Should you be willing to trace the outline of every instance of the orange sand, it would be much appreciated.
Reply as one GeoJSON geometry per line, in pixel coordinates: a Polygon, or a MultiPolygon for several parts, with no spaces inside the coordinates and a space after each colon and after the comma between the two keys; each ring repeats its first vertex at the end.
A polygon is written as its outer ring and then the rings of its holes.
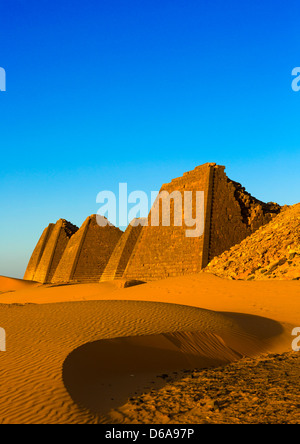
{"type": "Polygon", "coordinates": [[[0,353],[0,423],[86,423],[101,422],[108,411],[121,405],[136,392],[147,391],[147,387],[163,383],[156,375],[178,369],[224,364],[244,356],[252,356],[267,352],[291,350],[291,328],[300,325],[300,289],[298,281],[227,281],[204,272],[197,275],[166,279],[121,290],[115,282],[95,284],[55,286],[44,286],[0,277],[0,308],[0,326],[7,331],[7,352],[0,353]]]}
{"type": "Polygon", "coordinates": [[[28,281],[1,276],[0,277],[0,294],[7,292],[13,292],[17,290],[27,289],[31,289],[35,287],[42,285],[38,283],[33,281],[28,281]]]}

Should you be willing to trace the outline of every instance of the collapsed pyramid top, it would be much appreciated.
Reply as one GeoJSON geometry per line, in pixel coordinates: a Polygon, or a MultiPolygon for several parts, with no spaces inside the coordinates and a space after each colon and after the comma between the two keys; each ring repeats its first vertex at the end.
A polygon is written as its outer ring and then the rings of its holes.
{"type": "Polygon", "coordinates": [[[262,227],[244,240],[219,256],[213,259],[208,265],[205,270],[221,277],[233,279],[262,280],[275,278],[278,279],[300,279],[300,203],[291,207],[287,207],[268,224],[262,227]]]}
{"type": "Polygon", "coordinates": [[[24,278],[26,280],[31,280],[43,283],[50,282],[66,247],[69,240],[78,229],[77,227],[64,219],[60,219],[54,224],[50,224],[44,231],[30,259],[24,278]]]}
{"type": "Polygon", "coordinates": [[[171,226],[152,226],[151,222],[153,209],[160,203],[155,203],[150,213],[148,226],[144,227],[128,263],[123,277],[127,279],[146,280],[154,280],[172,276],[198,272],[206,266],[211,259],[238,243],[261,226],[267,223],[280,212],[281,207],[275,203],[266,204],[254,198],[239,184],[230,180],[224,172],[225,167],[210,163],[206,163],[186,173],[181,177],[174,179],[168,184],[164,184],[160,191],[171,193],[178,190],[182,195],[186,191],[193,191],[193,209],[195,205],[195,191],[204,191],[204,233],[198,237],[186,237],[187,227],[184,222],[182,226],[174,226],[175,205],[171,205],[171,226]]]}

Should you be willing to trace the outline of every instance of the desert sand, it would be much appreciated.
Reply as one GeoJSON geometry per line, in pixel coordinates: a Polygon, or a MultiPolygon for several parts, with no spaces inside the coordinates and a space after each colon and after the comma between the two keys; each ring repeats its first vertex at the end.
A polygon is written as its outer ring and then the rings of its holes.
{"type": "Polygon", "coordinates": [[[30,281],[12,278],[8,277],[0,276],[0,294],[11,292],[16,292],[14,291],[21,290],[32,289],[32,288],[40,286],[42,284],[32,281],[30,281]]]}
{"type": "MultiPolygon", "coordinates": [[[[184,386],[181,391],[189,392],[191,385],[184,381],[183,372],[211,367],[224,368],[249,358],[260,359],[268,353],[291,352],[292,329],[300,324],[300,296],[299,281],[231,281],[204,272],[193,275],[167,279],[123,289],[119,282],[73,285],[44,285],[0,278],[0,326],[7,331],[7,351],[0,353],[0,423],[69,423],[138,422],[172,422],[172,415],[162,414],[154,406],[155,390],[167,390],[166,383],[170,383],[169,375],[173,374],[184,386]],[[130,404],[132,397],[150,396],[154,393],[149,410],[130,404]],[[157,416],[153,419],[153,407],[157,416]]],[[[176,397],[168,396],[168,406],[176,411],[176,397]]]]}
{"type": "Polygon", "coordinates": [[[167,375],[161,375],[166,380],[166,385],[160,389],[153,389],[148,393],[131,398],[125,405],[111,412],[109,421],[128,423],[157,424],[165,423],[178,424],[300,424],[299,386],[300,368],[300,353],[289,352],[282,354],[270,354],[254,358],[245,358],[224,366],[214,368],[191,371],[186,370],[167,375]]]}

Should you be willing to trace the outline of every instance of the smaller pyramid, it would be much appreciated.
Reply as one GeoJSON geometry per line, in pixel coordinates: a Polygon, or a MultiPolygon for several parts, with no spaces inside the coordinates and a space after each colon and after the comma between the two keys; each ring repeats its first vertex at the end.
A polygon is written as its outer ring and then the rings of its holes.
{"type": "Polygon", "coordinates": [[[54,225],[55,224],[49,224],[47,228],[45,228],[32,254],[30,259],[24,276],[24,280],[30,280],[30,281],[34,280],[34,276],[41,259],[48,241],[53,229],[54,225]]]}
{"type": "Polygon", "coordinates": [[[82,226],[70,240],[52,279],[52,283],[81,283],[98,282],[107,264],[114,249],[122,235],[122,231],[109,223],[104,226],[100,226],[97,221],[99,216],[93,215],[88,217],[82,226]]]}
{"type": "Polygon", "coordinates": [[[119,240],[100,279],[100,282],[113,280],[122,278],[126,267],[131,256],[135,246],[140,236],[143,226],[143,220],[139,219],[134,219],[123,234],[119,240]]]}
{"type": "Polygon", "coordinates": [[[33,280],[39,282],[44,283],[48,283],[50,282],[61,259],[69,240],[78,229],[77,227],[73,225],[69,222],[61,218],[56,224],[51,226],[46,244],[45,244],[42,255],[33,276],[33,280]]]}

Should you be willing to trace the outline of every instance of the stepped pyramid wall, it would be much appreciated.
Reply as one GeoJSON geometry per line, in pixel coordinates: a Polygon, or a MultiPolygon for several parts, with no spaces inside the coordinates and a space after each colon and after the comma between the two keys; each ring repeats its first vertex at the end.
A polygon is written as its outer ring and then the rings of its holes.
{"type": "Polygon", "coordinates": [[[52,230],[44,249],[42,256],[34,274],[33,280],[39,282],[43,283],[47,283],[51,282],[52,278],[61,259],[65,250],[69,240],[78,229],[78,228],[71,224],[65,220],[61,219],[53,226],[52,230]]]}
{"type": "Polygon", "coordinates": [[[49,224],[49,225],[43,232],[34,250],[30,259],[24,276],[24,280],[29,280],[33,281],[34,280],[34,276],[41,259],[45,249],[45,247],[53,230],[54,224],[49,224]]]}
{"type": "Polygon", "coordinates": [[[132,225],[138,222],[138,218],[128,226],[126,230],[121,237],[115,248],[105,269],[100,279],[100,282],[112,280],[122,278],[126,267],[135,246],[141,234],[142,228],[143,228],[141,224],[137,225],[132,225]]]}
{"type": "Polygon", "coordinates": [[[71,238],[52,279],[52,283],[63,283],[67,282],[74,283],[78,282],[82,283],[93,282],[98,282],[103,272],[114,249],[122,234],[121,230],[109,224],[105,226],[99,226],[97,223],[97,215],[89,216],[75,235],[71,238]]]}
{"type": "MultiPolygon", "coordinates": [[[[153,212],[160,204],[160,217],[162,214],[162,209],[159,201],[155,202],[149,214],[149,224],[143,228],[141,235],[127,266],[123,278],[130,280],[153,280],[200,271],[208,262],[208,248],[210,228],[210,220],[212,197],[212,187],[213,169],[215,164],[205,164],[185,174],[181,177],[173,180],[171,183],[163,185],[160,192],[165,191],[171,193],[174,191],[179,191],[183,194],[184,191],[204,191],[204,204],[206,219],[204,235],[197,237],[186,237],[186,230],[190,229],[183,221],[182,226],[174,226],[175,205],[171,199],[171,211],[170,226],[151,226],[153,212]]],[[[193,193],[193,206],[195,203],[196,194],[193,193]]]]}
{"type": "Polygon", "coordinates": [[[204,191],[205,227],[203,235],[199,237],[186,237],[186,227],[184,223],[181,227],[174,226],[174,205],[171,205],[171,225],[169,226],[151,226],[151,217],[155,204],[149,213],[149,226],[144,228],[131,256],[123,276],[124,279],[153,280],[190,273],[195,273],[206,267],[210,260],[241,241],[260,227],[268,222],[281,211],[281,207],[273,203],[266,204],[254,198],[239,184],[230,180],[224,172],[225,167],[211,163],[205,164],[162,186],[161,192],[166,190],[170,193],[174,191],[204,191]]]}

